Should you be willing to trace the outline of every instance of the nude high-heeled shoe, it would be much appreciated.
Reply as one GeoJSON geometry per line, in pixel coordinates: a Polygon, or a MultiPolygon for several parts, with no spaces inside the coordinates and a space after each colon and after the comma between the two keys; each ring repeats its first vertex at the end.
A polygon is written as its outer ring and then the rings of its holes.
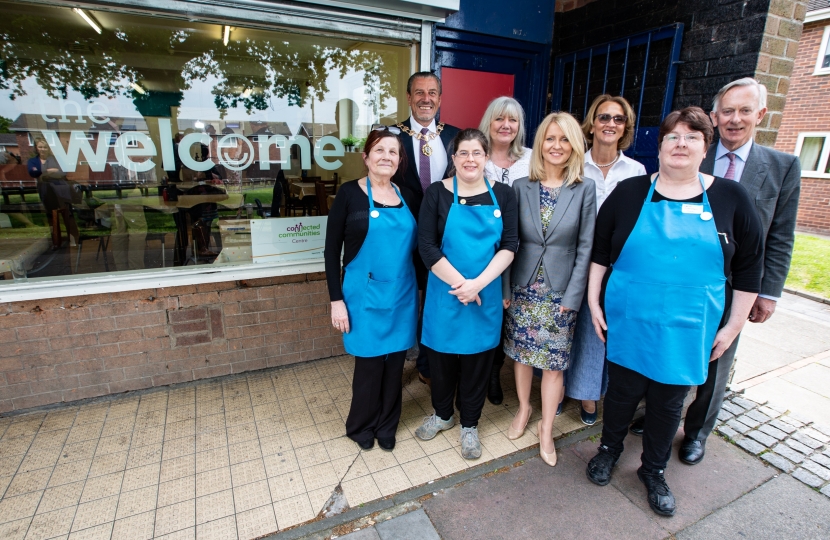
{"type": "Polygon", "coordinates": [[[540,444],[540,455],[543,461],[550,466],[553,467],[557,464],[557,456],[555,447],[553,453],[547,453],[542,449],[541,436],[541,427],[542,421],[540,420],[537,426],[537,434],[539,434],[540,444]]]}
{"type": "Polygon", "coordinates": [[[509,427],[507,436],[509,440],[514,440],[518,439],[522,437],[525,431],[527,424],[529,420],[532,415],[533,410],[531,406],[529,415],[527,420],[520,430],[515,430],[512,426],[512,421],[509,427]]]}

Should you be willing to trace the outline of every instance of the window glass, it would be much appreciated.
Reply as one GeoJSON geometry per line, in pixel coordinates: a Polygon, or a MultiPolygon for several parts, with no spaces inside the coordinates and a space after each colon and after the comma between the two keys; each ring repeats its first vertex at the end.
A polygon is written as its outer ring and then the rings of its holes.
{"type": "MultiPolygon", "coordinates": [[[[825,50],[820,53],[823,57],[822,64],[821,63],[822,69],[830,68],[830,39],[828,39],[825,46],[825,50]]],[[[824,31],[827,32],[827,30],[824,31]]]]}
{"type": "Polygon", "coordinates": [[[816,171],[823,147],[825,141],[825,137],[805,137],[803,141],[799,157],[803,171],[816,171]]]}
{"type": "Polygon", "coordinates": [[[315,192],[315,180],[324,181],[328,196],[338,183],[358,178],[365,170],[359,151],[372,123],[393,123],[408,116],[405,93],[410,67],[410,46],[109,12],[0,2],[0,132],[0,189],[0,276],[7,279],[25,276],[30,280],[62,275],[155,269],[174,266],[245,264],[251,262],[251,221],[286,212],[285,201],[289,200],[289,215],[324,214],[328,198],[315,192]]]}

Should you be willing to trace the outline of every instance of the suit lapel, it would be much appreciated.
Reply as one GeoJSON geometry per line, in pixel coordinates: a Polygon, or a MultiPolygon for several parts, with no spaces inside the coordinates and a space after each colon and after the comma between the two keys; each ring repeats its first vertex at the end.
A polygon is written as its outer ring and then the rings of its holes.
{"type": "Polygon", "coordinates": [[[574,197],[574,191],[573,186],[564,186],[561,190],[550,222],[545,237],[545,241],[549,238],[562,219],[574,197]]]}
{"type": "Polygon", "coordinates": [[[534,182],[527,181],[525,192],[529,204],[530,214],[537,230],[540,238],[544,238],[543,230],[541,221],[540,208],[540,184],[538,181],[534,182]]]}
{"type": "Polygon", "coordinates": [[[710,146],[707,152],[706,156],[702,162],[700,168],[700,172],[711,175],[713,174],[715,158],[716,157],[717,143],[710,145],[710,146]]]}
{"type": "MultiPolygon", "coordinates": [[[[412,142],[412,137],[401,131],[400,137],[407,157],[408,168],[414,181],[412,186],[414,189],[417,184],[417,191],[422,193],[423,189],[420,183],[420,178],[418,173],[417,164],[412,142]]],[[[401,123],[411,129],[411,119],[408,118],[401,123]]]]}
{"type": "Polygon", "coordinates": [[[741,176],[740,182],[747,191],[752,199],[754,200],[765,180],[769,169],[769,165],[766,152],[757,143],[753,142],[749,155],[741,176]]]}

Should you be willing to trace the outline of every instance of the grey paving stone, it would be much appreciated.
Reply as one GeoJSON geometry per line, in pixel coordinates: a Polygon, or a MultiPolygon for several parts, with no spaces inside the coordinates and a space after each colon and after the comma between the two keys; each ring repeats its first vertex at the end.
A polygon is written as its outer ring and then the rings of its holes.
{"type": "Polygon", "coordinates": [[[727,425],[736,431],[743,434],[748,432],[751,428],[742,423],[737,421],[736,419],[732,419],[727,422],[727,425]]]}
{"type": "Polygon", "coordinates": [[[786,472],[790,472],[796,467],[793,463],[777,454],[773,452],[767,452],[761,455],[761,459],[769,463],[780,470],[786,472]]]}
{"type": "Polygon", "coordinates": [[[768,425],[772,426],[788,434],[795,432],[797,429],[796,427],[779,419],[773,419],[768,425]]]}
{"type": "Polygon", "coordinates": [[[369,527],[345,535],[338,538],[344,540],[380,540],[380,537],[374,527],[369,527]]]}
{"type": "Polygon", "coordinates": [[[811,487],[816,488],[820,487],[824,483],[821,478],[806,470],[802,468],[797,468],[792,474],[793,477],[797,479],[811,487]]]}
{"type": "Polygon", "coordinates": [[[757,410],[750,410],[745,415],[761,423],[769,422],[772,418],[764,414],[757,410]]]}
{"type": "Polygon", "coordinates": [[[766,424],[759,427],[758,430],[765,434],[778,440],[782,440],[787,437],[787,433],[769,424],[766,424]]]}
{"type": "Polygon", "coordinates": [[[758,408],[758,410],[767,415],[771,417],[776,418],[784,414],[786,411],[770,403],[758,408]]]}
{"type": "Polygon", "coordinates": [[[754,430],[747,433],[747,436],[757,441],[767,447],[770,448],[777,443],[776,439],[757,430],[754,430]]]}
{"type": "Polygon", "coordinates": [[[827,485],[819,491],[828,497],[830,497],[830,484],[827,485]]]}
{"type": "Polygon", "coordinates": [[[801,463],[806,457],[802,454],[794,450],[788,446],[783,444],[778,444],[773,448],[773,452],[783,456],[789,460],[797,463],[801,463]]]}
{"type": "Polygon", "coordinates": [[[792,434],[791,437],[792,438],[814,450],[821,448],[823,444],[815,439],[804,433],[802,429],[792,434]]]}
{"type": "Polygon", "coordinates": [[[810,437],[816,440],[825,444],[830,442],[830,437],[819,431],[813,428],[816,426],[813,426],[802,429],[801,432],[810,437]]]}
{"type": "Polygon", "coordinates": [[[736,444],[742,448],[755,455],[757,455],[767,449],[767,448],[755,441],[751,439],[745,438],[737,441],[736,440],[736,444]]]}
{"type": "Polygon", "coordinates": [[[431,521],[423,509],[417,510],[378,524],[375,527],[381,540],[396,540],[400,539],[415,540],[441,540],[431,521]]]}
{"type": "Polygon", "coordinates": [[[811,427],[817,430],[826,436],[830,437],[830,426],[829,426],[822,424],[818,424],[814,423],[811,427]]]}
{"type": "Polygon", "coordinates": [[[749,410],[758,407],[760,404],[746,398],[738,396],[733,396],[730,401],[735,404],[747,410],[749,410]]]}
{"type": "Polygon", "coordinates": [[[811,424],[811,419],[795,411],[790,411],[787,416],[792,419],[802,423],[804,425],[811,424]]]}
{"type": "MultiPolygon", "coordinates": [[[[767,540],[795,539],[804,540],[824,540],[830,537],[830,499],[817,493],[787,475],[780,475],[680,532],[675,536],[679,540],[736,540],[740,539],[767,540]]],[[[683,501],[678,498],[678,509],[683,501]]]]}
{"type": "Polygon", "coordinates": [[[733,403],[728,401],[724,401],[722,406],[722,410],[724,410],[734,415],[739,415],[744,413],[745,409],[733,403]]]}
{"type": "Polygon", "coordinates": [[[800,452],[805,455],[809,455],[813,453],[811,448],[791,438],[785,441],[785,444],[794,449],[800,452]]]}
{"type": "Polygon", "coordinates": [[[830,470],[810,460],[807,460],[802,463],[802,467],[808,470],[825,481],[830,481],[830,470]]]}
{"type": "Polygon", "coordinates": [[[736,418],[736,420],[750,427],[751,428],[755,428],[760,425],[760,422],[750,417],[745,414],[736,418]]]}
{"type": "Polygon", "coordinates": [[[830,468],[830,458],[823,454],[815,454],[810,457],[811,460],[816,462],[825,467],[830,468]]]}
{"type": "Polygon", "coordinates": [[[717,431],[721,434],[734,440],[741,435],[727,425],[722,425],[717,427],[717,431]]]}
{"type": "Polygon", "coordinates": [[[733,414],[722,408],[719,412],[717,417],[719,421],[724,422],[732,418],[734,418],[734,414],[733,414]]]}
{"type": "Polygon", "coordinates": [[[792,417],[792,413],[788,413],[788,414],[781,417],[779,419],[797,428],[803,427],[805,424],[796,419],[792,417]]]}

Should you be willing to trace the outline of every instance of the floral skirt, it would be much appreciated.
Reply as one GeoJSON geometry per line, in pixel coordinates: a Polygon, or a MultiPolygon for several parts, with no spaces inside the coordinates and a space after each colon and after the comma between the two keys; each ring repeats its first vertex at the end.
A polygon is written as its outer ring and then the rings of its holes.
{"type": "Polygon", "coordinates": [[[562,371],[569,367],[571,349],[576,322],[577,312],[571,310],[560,314],[559,310],[564,291],[551,291],[544,283],[543,273],[540,271],[537,281],[529,287],[513,286],[511,304],[507,311],[504,352],[515,360],[523,364],[546,370],[562,371]]]}

